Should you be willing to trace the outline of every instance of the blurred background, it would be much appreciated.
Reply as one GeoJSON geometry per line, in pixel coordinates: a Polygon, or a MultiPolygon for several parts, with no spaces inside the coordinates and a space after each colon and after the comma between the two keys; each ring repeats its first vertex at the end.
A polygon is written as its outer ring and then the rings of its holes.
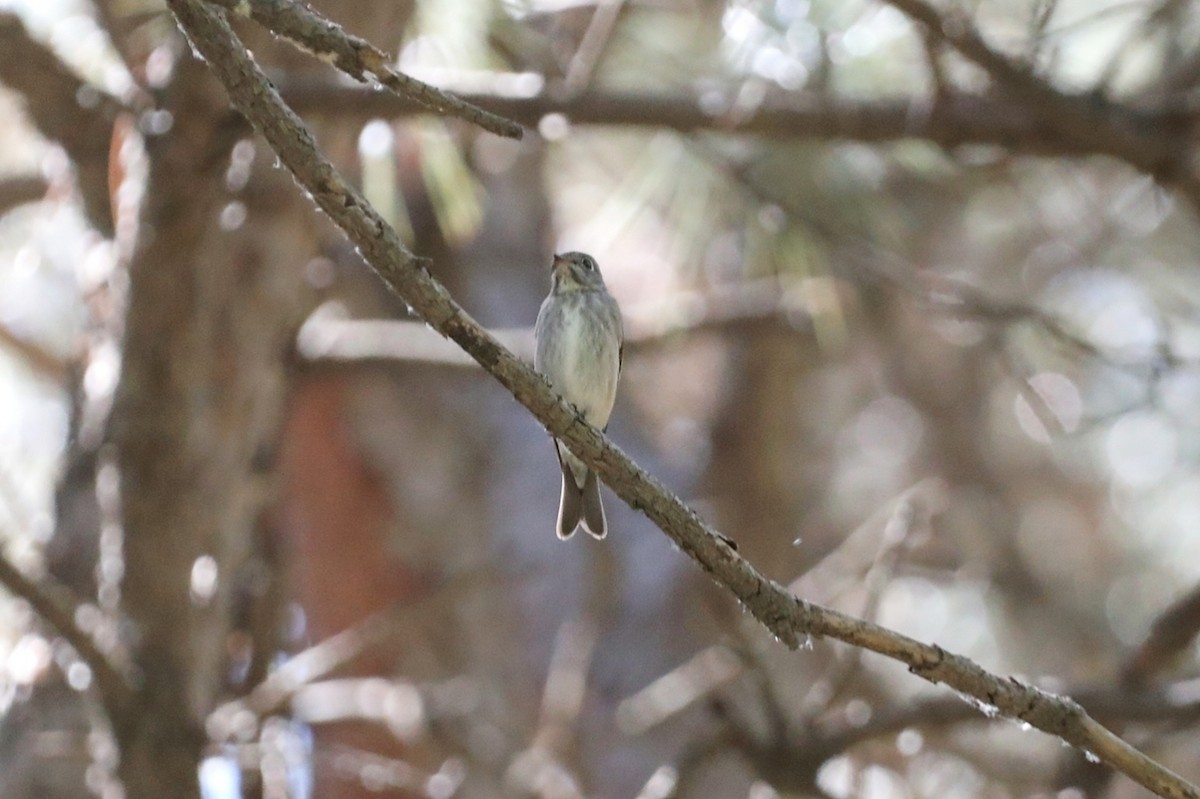
{"type": "MultiPolygon", "coordinates": [[[[331,156],[474,316],[527,354],[553,251],[592,252],[627,315],[626,365],[610,437],[733,539],[758,568],[801,594],[1078,698],[1099,719],[1185,776],[1200,779],[1200,662],[1200,232],[1194,132],[1200,117],[1200,8],[1184,0],[982,0],[938,6],[947,24],[926,28],[907,15],[922,4],[848,0],[324,0],[313,7],[397,57],[401,68],[526,123],[524,141],[505,140],[358,85],[247,22],[238,31],[331,156]],[[986,69],[943,40],[966,33],[1028,70],[986,69]]],[[[412,320],[240,119],[155,0],[0,1],[0,537],[6,562],[0,606],[0,797],[30,797],[744,797],[1136,797],[1144,792],[1051,738],[986,714],[887,660],[823,640],[786,652],[643,518],[608,493],[609,539],[554,539],[559,472],[547,435],[503,389],[412,320]],[[47,595],[137,689],[134,701],[113,699],[96,667],[31,608],[47,595]]]]}

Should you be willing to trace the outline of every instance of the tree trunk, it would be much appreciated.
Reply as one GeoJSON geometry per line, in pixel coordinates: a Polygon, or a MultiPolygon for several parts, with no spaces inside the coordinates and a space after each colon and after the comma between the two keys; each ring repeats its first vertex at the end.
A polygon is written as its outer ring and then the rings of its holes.
{"type": "Polygon", "coordinates": [[[148,139],[149,181],[130,269],[130,293],[122,373],[110,426],[121,477],[125,564],[122,609],[129,622],[127,639],[139,669],[139,705],[113,721],[121,751],[120,775],[130,798],[198,796],[197,769],[206,740],[204,722],[226,682],[226,641],[240,572],[251,553],[254,524],[261,511],[284,395],[284,364],[299,318],[304,291],[301,270],[314,251],[309,212],[296,213],[301,200],[290,181],[269,167],[272,157],[261,158],[243,196],[228,194],[224,182],[231,146],[247,132],[204,65],[186,55],[180,58],[164,99],[173,124],[165,134],[148,139]]]}

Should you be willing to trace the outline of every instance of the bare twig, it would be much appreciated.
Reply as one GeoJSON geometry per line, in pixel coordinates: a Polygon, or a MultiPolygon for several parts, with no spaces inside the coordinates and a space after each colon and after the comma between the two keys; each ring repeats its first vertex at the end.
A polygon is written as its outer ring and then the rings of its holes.
{"type": "Polygon", "coordinates": [[[321,16],[307,6],[293,0],[207,0],[211,3],[243,16],[249,16],[269,30],[300,48],[329,63],[359,81],[365,82],[369,76],[398,95],[427,109],[446,115],[461,118],[498,135],[518,139],[524,134],[519,124],[490,112],[396,70],[385,53],[359,37],[351,35],[335,23],[321,16]]]}
{"type": "Polygon", "coordinates": [[[90,636],[76,624],[75,601],[69,598],[66,589],[50,584],[45,577],[37,581],[25,576],[10,560],[0,554],[0,583],[17,597],[27,602],[32,610],[69,644],[92,671],[104,705],[113,710],[128,707],[133,694],[125,678],[90,636]]]}
{"type": "Polygon", "coordinates": [[[578,415],[552,391],[547,381],[509,352],[472,319],[428,271],[425,264],[405,249],[396,233],[320,153],[310,132],[283,102],[236,37],[224,17],[201,0],[167,0],[180,25],[227,90],[235,107],[251,122],[314,200],[359,248],[368,265],[428,323],[461,346],[491,374],[555,436],[590,466],[627,504],[644,513],[715,580],[730,591],[782,643],[796,649],[807,636],[826,636],[882,654],[906,665],[912,673],[933,683],[943,683],[998,713],[1016,718],[1095,754],[1101,760],[1163,797],[1200,797],[1196,787],[1103,728],[1074,701],[1009,678],[991,674],[967,658],[793,596],[742,558],[724,537],[578,415]]]}

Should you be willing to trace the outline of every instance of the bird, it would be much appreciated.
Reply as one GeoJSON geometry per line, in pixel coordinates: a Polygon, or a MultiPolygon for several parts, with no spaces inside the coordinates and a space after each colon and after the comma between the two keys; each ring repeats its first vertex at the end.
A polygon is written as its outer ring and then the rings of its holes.
{"type": "MultiPolygon", "coordinates": [[[[622,362],[623,339],[621,314],[617,302],[608,291],[595,258],[582,252],[568,252],[553,256],[551,290],[540,307],[535,327],[535,368],[568,403],[572,404],[587,423],[604,430],[613,409],[622,362]]],[[[603,539],[607,533],[607,525],[596,475],[560,441],[555,438],[554,443],[562,475],[562,481],[556,531],[558,539],[567,540],[580,527],[596,539],[603,539]]]]}

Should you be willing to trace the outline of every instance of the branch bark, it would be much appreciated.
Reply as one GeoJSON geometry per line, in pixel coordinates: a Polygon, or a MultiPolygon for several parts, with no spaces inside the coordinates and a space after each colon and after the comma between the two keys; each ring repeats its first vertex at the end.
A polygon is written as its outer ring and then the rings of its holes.
{"type": "Polygon", "coordinates": [[[121,754],[118,771],[129,799],[198,797],[197,766],[208,740],[204,721],[227,687],[229,672],[229,641],[246,571],[255,554],[253,540],[271,491],[270,470],[286,398],[286,354],[308,301],[299,268],[318,252],[317,229],[306,216],[309,204],[292,190],[291,180],[262,157],[249,164],[253,190],[234,193],[225,182],[233,148],[248,133],[207,68],[179,46],[179,56],[156,99],[174,120],[169,129],[147,139],[146,189],[128,265],[129,282],[120,374],[106,431],[118,467],[124,572],[120,594],[123,633],[139,672],[135,709],[111,720],[121,754]],[[223,225],[222,210],[237,200],[249,224],[223,225]]]}
{"type": "Polygon", "coordinates": [[[1196,787],[1108,731],[1088,715],[1078,703],[1014,679],[995,676],[967,658],[793,596],[739,555],[726,539],[555,395],[543,378],[505,349],[470,317],[428,271],[428,264],[406,250],[395,232],[321,155],[310,132],[283,102],[236,37],[224,16],[201,0],[167,0],[179,24],[226,89],[235,107],[254,125],[298,181],[356,245],[375,272],[429,324],[462,347],[542,423],[550,434],[562,440],[632,507],[643,512],[720,585],[731,591],[779,641],[794,649],[811,636],[826,636],[882,654],[907,666],[912,673],[931,682],[947,684],[988,711],[1019,719],[1087,751],[1163,797],[1200,797],[1196,787]]]}

